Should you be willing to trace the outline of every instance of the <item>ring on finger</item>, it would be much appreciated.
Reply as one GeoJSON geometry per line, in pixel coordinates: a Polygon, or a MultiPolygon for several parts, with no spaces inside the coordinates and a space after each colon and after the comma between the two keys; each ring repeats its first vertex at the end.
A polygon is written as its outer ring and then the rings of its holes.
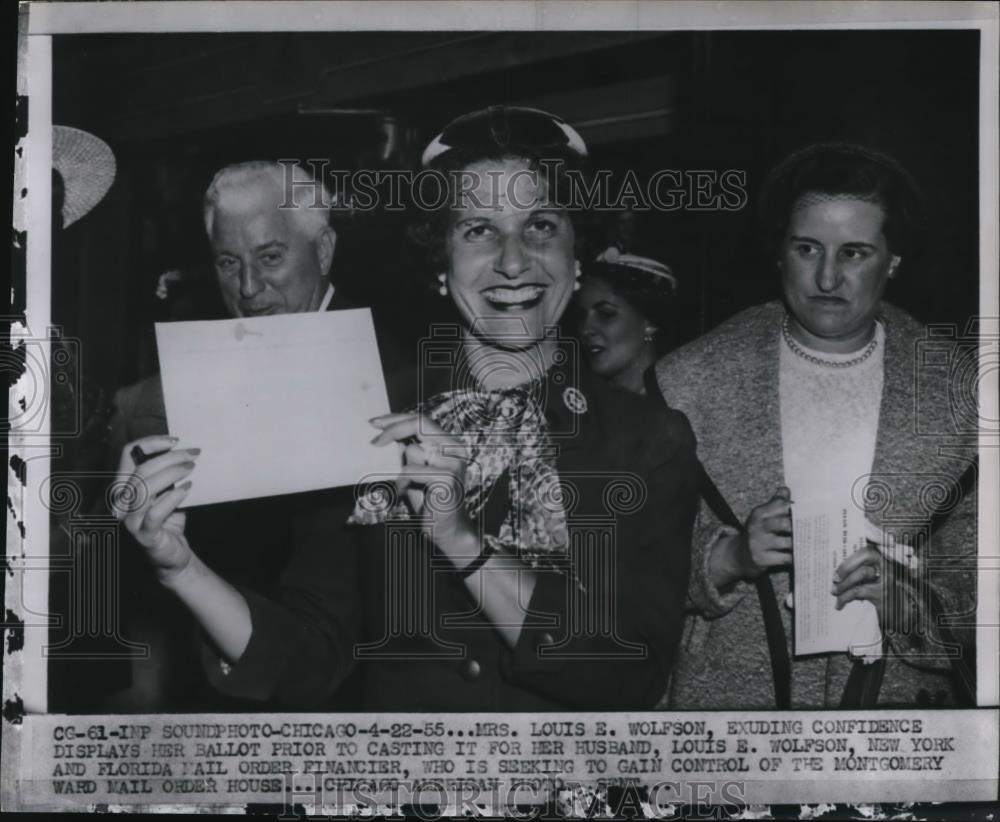
{"type": "Polygon", "coordinates": [[[421,445],[425,453],[424,462],[425,465],[430,465],[431,461],[435,459],[438,455],[440,450],[438,445],[435,443],[422,442],[421,445]]]}

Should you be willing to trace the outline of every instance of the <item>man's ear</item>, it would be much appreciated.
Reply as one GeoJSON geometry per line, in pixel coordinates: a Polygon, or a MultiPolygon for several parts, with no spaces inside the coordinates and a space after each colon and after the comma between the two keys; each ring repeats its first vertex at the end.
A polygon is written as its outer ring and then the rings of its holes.
{"type": "Polygon", "coordinates": [[[888,277],[892,279],[895,275],[898,268],[901,263],[902,259],[899,255],[893,255],[891,258],[888,270],[888,277]]]}
{"type": "Polygon", "coordinates": [[[329,276],[336,245],[336,233],[332,227],[325,227],[317,236],[315,241],[317,257],[323,278],[329,276]]]}

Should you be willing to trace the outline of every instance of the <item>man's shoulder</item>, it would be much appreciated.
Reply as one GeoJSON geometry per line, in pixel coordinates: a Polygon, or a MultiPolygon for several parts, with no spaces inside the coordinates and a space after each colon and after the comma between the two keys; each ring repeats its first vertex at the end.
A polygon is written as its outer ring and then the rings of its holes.
{"type": "Polygon", "coordinates": [[[165,406],[163,394],[162,382],[159,373],[149,376],[131,385],[120,388],[115,394],[114,403],[119,412],[125,415],[165,415],[165,406]]]}

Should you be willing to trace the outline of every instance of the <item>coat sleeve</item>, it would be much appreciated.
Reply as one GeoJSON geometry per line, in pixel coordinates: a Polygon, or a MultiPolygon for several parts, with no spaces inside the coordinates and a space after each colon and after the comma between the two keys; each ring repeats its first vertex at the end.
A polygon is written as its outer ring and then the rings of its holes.
{"type": "Polygon", "coordinates": [[[739,580],[725,591],[721,591],[711,580],[710,565],[712,553],[721,539],[737,533],[735,529],[720,522],[703,500],[699,505],[692,546],[692,569],[687,595],[687,608],[706,618],[712,619],[724,616],[734,609],[754,587],[744,580],[739,580]]]}
{"type": "Polygon", "coordinates": [[[665,460],[649,467],[641,476],[648,494],[639,512],[619,516],[609,555],[587,550],[586,536],[574,546],[573,555],[581,587],[566,574],[541,573],[528,607],[532,613],[560,615],[558,627],[526,624],[503,669],[512,682],[576,709],[649,709],[663,696],[682,630],[684,603],[690,567],[690,539],[698,492],[694,438],[686,419],[680,413],[663,411],[668,417],[663,426],[673,445],[665,460]],[[601,614],[614,614],[609,623],[601,614]]]}
{"type": "Polygon", "coordinates": [[[206,644],[202,657],[212,686],[227,695],[272,703],[281,708],[305,709],[318,707],[333,694],[353,668],[353,649],[362,627],[358,558],[359,544],[356,528],[345,524],[349,512],[344,504],[336,504],[297,514],[290,535],[293,553],[274,599],[240,588],[251,610],[252,636],[241,658],[233,666],[225,665],[206,644]]]}

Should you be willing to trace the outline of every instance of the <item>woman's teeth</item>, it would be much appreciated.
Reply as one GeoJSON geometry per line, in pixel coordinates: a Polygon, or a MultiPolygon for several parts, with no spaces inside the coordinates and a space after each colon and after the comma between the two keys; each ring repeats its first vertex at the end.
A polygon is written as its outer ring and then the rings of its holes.
{"type": "Polygon", "coordinates": [[[493,305],[505,308],[514,307],[523,307],[540,299],[544,292],[544,286],[533,286],[514,288],[493,288],[482,292],[485,299],[493,305]]]}

